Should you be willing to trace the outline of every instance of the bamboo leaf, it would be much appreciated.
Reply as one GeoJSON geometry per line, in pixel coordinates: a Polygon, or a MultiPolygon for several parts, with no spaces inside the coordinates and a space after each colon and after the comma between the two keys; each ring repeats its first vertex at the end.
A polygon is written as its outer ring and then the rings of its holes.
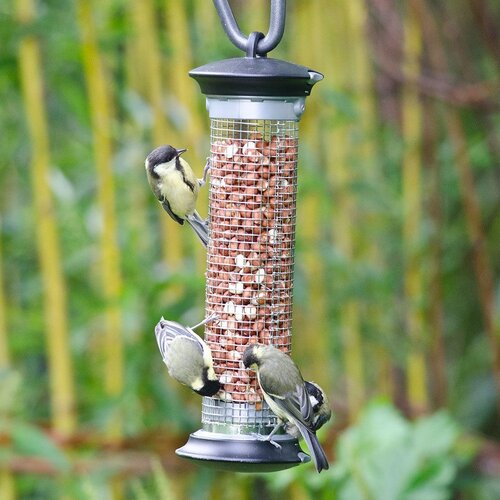
{"type": "Polygon", "coordinates": [[[158,497],[167,500],[175,500],[174,493],[170,480],[162,466],[160,460],[156,457],[151,460],[154,480],[158,497]]]}

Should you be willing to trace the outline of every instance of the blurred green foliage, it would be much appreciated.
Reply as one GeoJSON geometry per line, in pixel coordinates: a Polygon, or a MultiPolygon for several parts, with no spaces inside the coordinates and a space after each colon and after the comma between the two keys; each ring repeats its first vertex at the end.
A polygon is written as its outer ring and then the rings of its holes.
{"type": "Polygon", "coordinates": [[[306,468],[299,468],[277,474],[269,479],[270,488],[279,492],[297,480],[312,498],[348,500],[443,500],[451,497],[452,486],[460,469],[470,461],[473,452],[461,450],[458,441],[460,431],[455,421],[445,412],[440,412],[428,417],[423,417],[413,422],[407,421],[390,403],[374,401],[368,405],[360,416],[359,421],[340,436],[335,449],[335,463],[328,471],[318,476],[308,473],[306,468]]]}

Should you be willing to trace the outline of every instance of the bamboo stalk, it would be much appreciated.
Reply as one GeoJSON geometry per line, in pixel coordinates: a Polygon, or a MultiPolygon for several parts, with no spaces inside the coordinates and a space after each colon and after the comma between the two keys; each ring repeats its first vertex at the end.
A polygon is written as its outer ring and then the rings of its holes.
{"type": "Polygon", "coordinates": [[[431,349],[429,369],[431,376],[434,408],[445,407],[447,398],[446,361],[444,335],[444,320],[442,274],[442,243],[443,221],[443,212],[441,196],[441,177],[439,165],[436,156],[437,152],[438,128],[436,117],[438,113],[437,106],[428,98],[423,101],[424,128],[423,137],[423,159],[424,165],[428,165],[427,173],[428,181],[426,188],[429,197],[424,201],[428,207],[428,215],[432,223],[432,233],[429,245],[430,249],[429,254],[429,331],[431,336],[430,345],[431,349]]]}
{"type": "Polygon", "coordinates": [[[136,44],[135,57],[135,69],[136,75],[142,75],[141,80],[153,114],[153,141],[156,146],[170,141],[173,131],[169,130],[166,120],[165,111],[164,89],[162,83],[162,63],[159,45],[157,18],[152,0],[146,0],[142,2],[134,2],[130,4],[132,20],[132,24],[134,28],[134,40],[136,44]]]}
{"type": "Polygon", "coordinates": [[[217,42],[222,34],[222,29],[213,2],[208,2],[204,0],[195,0],[193,10],[195,17],[196,32],[198,33],[198,39],[203,45],[203,54],[210,54],[217,46],[217,42]]]}
{"type": "MultiPolygon", "coordinates": [[[[301,178],[299,172],[299,200],[297,210],[297,232],[304,249],[299,257],[307,279],[307,296],[302,310],[295,308],[298,313],[294,319],[294,331],[298,333],[293,338],[293,350],[300,353],[301,359],[311,380],[316,380],[327,393],[331,393],[333,376],[331,371],[329,334],[331,327],[328,321],[326,284],[324,278],[326,270],[324,260],[319,253],[324,232],[321,222],[322,198],[312,189],[301,194],[301,178]]],[[[317,49],[321,39],[321,34],[318,30],[311,39],[308,27],[311,23],[318,27],[318,10],[311,4],[296,4],[294,15],[289,17],[297,24],[291,28],[296,35],[292,50],[294,60],[299,62],[307,60],[312,67],[317,66],[321,51],[317,49]],[[312,48],[310,51],[304,48],[312,48]]],[[[319,93],[310,98],[300,128],[300,134],[317,159],[321,154],[320,138],[321,134],[321,120],[319,102],[319,93]]],[[[300,147],[300,159],[307,162],[306,150],[300,147]]]]}
{"type": "Polygon", "coordinates": [[[0,216],[0,370],[8,368],[10,365],[10,359],[7,326],[6,315],[7,311],[6,300],[4,289],[3,263],[2,252],[2,221],[0,216]]]}
{"type": "MultiPolygon", "coordinates": [[[[169,59],[169,71],[170,91],[187,112],[185,127],[182,131],[192,140],[200,140],[203,135],[203,128],[200,115],[194,105],[199,98],[198,90],[196,82],[188,76],[188,71],[192,69],[193,59],[188,29],[189,23],[185,4],[177,4],[166,0],[165,5],[165,20],[166,30],[171,51],[169,59]]],[[[196,157],[200,162],[206,158],[196,157]]],[[[192,152],[197,154],[199,148],[192,152]]]]}
{"type": "MultiPolygon", "coordinates": [[[[346,3],[350,42],[350,54],[351,68],[350,72],[351,86],[359,113],[359,117],[355,127],[361,134],[361,144],[355,148],[355,153],[361,164],[361,174],[370,186],[376,187],[382,182],[380,174],[375,163],[376,151],[374,137],[377,126],[374,92],[373,74],[367,41],[366,24],[366,7],[363,0],[352,0],[346,3]]],[[[371,213],[363,214],[362,246],[364,254],[371,264],[380,271],[384,271],[383,258],[374,228],[378,231],[384,225],[380,215],[371,213]],[[364,235],[368,234],[368,239],[364,235]]],[[[390,355],[380,340],[377,344],[373,346],[373,356],[377,365],[376,384],[378,394],[390,397],[394,391],[391,374],[391,364],[390,355]]],[[[370,326],[378,336],[387,334],[390,328],[389,312],[377,298],[372,306],[367,307],[370,326]]]]}
{"type": "MultiPolygon", "coordinates": [[[[459,182],[462,198],[468,234],[472,249],[474,272],[478,287],[481,310],[485,332],[490,345],[492,374],[496,389],[497,399],[497,411],[500,415],[500,311],[495,306],[494,275],[487,248],[487,244],[478,197],[475,186],[465,133],[458,111],[449,107],[444,107],[444,117],[450,140],[454,150],[454,164],[459,182]]],[[[447,58],[439,34],[439,29],[432,14],[424,0],[411,0],[411,5],[421,25],[429,44],[429,58],[434,71],[446,73],[449,68],[447,58]]]]}
{"type": "MultiPolygon", "coordinates": [[[[55,430],[62,436],[69,436],[74,430],[76,425],[73,371],[70,351],[66,300],[67,292],[62,269],[54,205],[48,181],[50,158],[50,150],[43,84],[42,65],[39,43],[33,35],[27,35],[20,41],[19,52],[20,76],[31,147],[31,176],[36,234],[44,297],[44,309],[46,330],[52,421],[55,430]]],[[[34,0],[16,0],[17,17],[20,24],[26,26],[35,21],[36,17],[34,0]]]]}
{"type": "MultiPolygon", "coordinates": [[[[426,382],[426,370],[424,346],[425,336],[425,325],[423,311],[423,276],[419,250],[422,220],[421,178],[422,111],[418,90],[413,83],[406,83],[403,88],[402,105],[402,132],[405,144],[403,159],[403,240],[405,262],[404,287],[406,303],[406,326],[409,339],[409,351],[407,361],[407,389],[410,411],[413,415],[425,412],[428,408],[428,398],[426,382]]],[[[420,60],[422,49],[421,32],[415,19],[407,12],[404,21],[404,72],[409,82],[414,82],[420,74],[420,60]]]]}
{"type": "Polygon", "coordinates": [[[244,4],[244,11],[239,17],[241,20],[242,28],[246,31],[243,31],[247,34],[254,31],[260,31],[267,34],[269,18],[269,10],[268,5],[264,5],[258,0],[247,0],[244,4]]]}
{"type": "MultiPolygon", "coordinates": [[[[135,71],[145,76],[142,88],[147,100],[153,111],[153,127],[152,134],[155,145],[169,143],[177,147],[190,146],[181,142],[180,133],[168,123],[165,111],[166,93],[162,78],[163,68],[167,66],[170,70],[168,76],[177,71],[160,53],[158,24],[153,2],[149,0],[142,2],[132,2],[130,9],[131,23],[134,28],[134,34],[133,43],[135,47],[134,53],[136,57],[134,63],[135,71]]],[[[163,256],[170,270],[175,270],[181,266],[184,258],[183,235],[189,230],[174,221],[158,206],[158,213],[160,220],[162,240],[162,250],[163,256]]],[[[184,286],[180,283],[171,283],[162,295],[162,299],[167,305],[179,300],[184,293],[184,286]]],[[[182,400],[190,396],[177,385],[171,387],[177,393],[182,400]]],[[[187,237],[197,238],[189,233],[187,237]]],[[[200,294],[200,303],[204,295],[200,294]]],[[[171,84],[170,78],[165,81],[171,84]]],[[[165,377],[169,376],[165,372],[165,377]]]]}
{"type": "MultiPolygon", "coordinates": [[[[328,129],[327,134],[325,157],[328,168],[327,174],[335,193],[335,207],[332,220],[334,241],[345,260],[347,266],[352,266],[359,244],[359,233],[355,232],[357,214],[355,213],[353,194],[350,190],[350,186],[356,176],[351,161],[353,154],[350,142],[351,124],[339,122],[328,129]]],[[[359,301],[354,298],[347,298],[340,306],[340,332],[343,344],[343,351],[347,397],[347,416],[349,422],[353,422],[362,406],[365,396],[364,365],[362,347],[359,301]]],[[[328,45],[322,49],[331,55],[325,62],[325,72],[330,78],[335,90],[348,93],[352,84],[351,71],[348,12],[345,2],[335,1],[334,6],[336,17],[335,22],[331,23],[327,16],[322,16],[324,39],[328,45]]],[[[321,12],[326,12],[330,7],[328,2],[323,2],[321,12]]]]}
{"type": "Polygon", "coordinates": [[[10,471],[6,470],[0,470],[0,492],[2,495],[2,500],[14,500],[17,498],[14,477],[10,471]]]}
{"type": "MultiPolygon", "coordinates": [[[[145,171],[143,167],[145,158],[145,151],[133,148],[130,160],[134,162],[137,168],[132,168],[128,175],[129,179],[125,202],[120,205],[126,204],[126,209],[122,208],[126,215],[128,229],[130,236],[127,241],[129,250],[137,256],[137,266],[143,266],[145,256],[150,255],[153,247],[153,236],[157,233],[144,223],[148,220],[147,207],[154,197],[147,185],[145,171]]],[[[137,48],[136,36],[132,35],[126,39],[125,60],[125,87],[128,94],[140,99],[145,95],[142,75],[138,68],[138,62],[140,58],[137,48]]],[[[135,143],[139,140],[143,139],[144,131],[142,124],[134,120],[127,120],[124,130],[124,139],[135,143]]]]}
{"type": "MultiPolygon", "coordinates": [[[[97,199],[102,214],[101,253],[100,271],[103,297],[105,304],[103,327],[103,344],[105,361],[104,374],[104,387],[107,395],[115,399],[122,395],[124,380],[122,325],[122,315],[119,303],[122,289],[122,281],[120,267],[120,253],[117,241],[117,224],[115,206],[115,189],[112,168],[112,141],[111,132],[113,124],[110,97],[108,93],[109,83],[107,79],[97,41],[96,31],[91,8],[91,2],[84,0],[78,0],[77,5],[78,23],[81,35],[81,46],[85,78],[88,92],[93,138],[93,145],[98,186],[97,199]]],[[[122,436],[122,417],[119,412],[108,425],[107,434],[110,441],[115,443],[120,441],[122,436]]]]}
{"type": "MultiPolygon", "coordinates": [[[[189,23],[185,3],[164,2],[165,22],[167,39],[171,48],[168,59],[168,80],[170,84],[169,90],[171,97],[184,112],[185,125],[177,131],[181,147],[188,147],[189,162],[200,178],[208,155],[207,142],[204,138],[204,132],[199,108],[196,104],[201,97],[198,93],[198,87],[196,83],[188,74],[189,70],[193,68],[193,59],[189,34],[189,23]]],[[[190,247],[194,249],[198,271],[204,274],[206,266],[206,250],[197,243],[195,235],[189,235],[190,247]]],[[[197,209],[204,218],[206,214],[206,207],[208,203],[208,189],[201,189],[198,200],[197,209]]]]}
{"type": "MultiPolygon", "coordinates": [[[[167,65],[162,59],[159,46],[159,40],[157,18],[152,0],[144,0],[143,2],[131,2],[131,12],[137,45],[136,71],[143,75],[145,92],[153,114],[153,132],[152,136],[155,147],[167,143],[179,148],[179,136],[173,128],[168,126],[165,114],[165,93],[162,82],[162,67],[167,65]]],[[[160,208],[158,208],[162,233],[162,248],[164,257],[169,266],[175,268],[183,261],[182,228],[166,214],[162,213],[160,208]]],[[[181,291],[178,287],[174,287],[169,290],[173,298],[178,297],[181,291]]],[[[175,69],[169,66],[169,76],[175,73],[175,69]]]]}
{"type": "MultiPolygon", "coordinates": [[[[6,314],[7,310],[6,301],[4,290],[3,262],[2,251],[2,221],[0,216],[0,372],[9,369],[10,365],[10,358],[7,327],[6,314]]],[[[16,497],[15,481],[13,476],[10,471],[0,468],[0,491],[4,500],[14,500],[16,497]]]]}
{"type": "MultiPolygon", "coordinates": [[[[167,141],[167,126],[161,103],[162,90],[156,87],[161,79],[155,77],[153,84],[149,78],[151,63],[151,55],[149,39],[153,34],[150,30],[156,28],[148,25],[148,20],[151,9],[151,5],[147,1],[143,3],[129,2],[128,7],[128,23],[131,28],[131,33],[127,40],[125,60],[127,89],[150,105],[152,117],[152,142],[156,146],[167,141]],[[151,95],[159,96],[158,102],[153,105],[151,95]],[[141,70],[137,70],[140,64],[141,70]]],[[[146,154],[144,150],[137,159],[137,167],[131,175],[134,175],[134,181],[129,185],[128,196],[128,204],[130,208],[128,217],[129,225],[132,229],[134,245],[138,255],[147,255],[154,244],[153,237],[157,231],[144,231],[144,222],[147,218],[147,207],[155,199],[147,184],[145,171],[143,167],[146,154]]],[[[165,217],[160,207],[156,206],[158,216],[161,220],[161,228],[162,248],[165,254],[168,244],[166,240],[165,217]]],[[[145,135],[144,126],[140,123],[132,123],[130,133],[135,139],[145,135]]],[[[172,248],[176,249],[175,242],[172,248]]]]}

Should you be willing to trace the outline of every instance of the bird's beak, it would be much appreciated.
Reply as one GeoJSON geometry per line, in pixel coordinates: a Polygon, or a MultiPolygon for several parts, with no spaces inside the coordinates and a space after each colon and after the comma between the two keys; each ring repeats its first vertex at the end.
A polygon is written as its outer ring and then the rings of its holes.
{"type": "Polygon", "coordinates": [[[176,149],[177,155],[179,156],[188,150],[186,149],[176,149]]]}

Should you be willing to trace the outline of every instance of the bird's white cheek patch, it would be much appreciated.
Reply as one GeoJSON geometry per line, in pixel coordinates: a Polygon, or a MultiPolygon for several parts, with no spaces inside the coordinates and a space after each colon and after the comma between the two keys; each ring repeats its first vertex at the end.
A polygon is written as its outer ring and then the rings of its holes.
{"type": "Polygon", "coordinates": [[[191,386],[194,391],[202,389],[203,386],[203,382],[201,378],[196,378],[193,382],[191,386]]]}
{"type": "Polygon", "coordinates": [[[169,162],[167,163],[163,163],[158,165],[154,167],[155,172],[161,177],[168,173],[168,172],[174,168],[174,164],[173,162],[169,162]]]}

